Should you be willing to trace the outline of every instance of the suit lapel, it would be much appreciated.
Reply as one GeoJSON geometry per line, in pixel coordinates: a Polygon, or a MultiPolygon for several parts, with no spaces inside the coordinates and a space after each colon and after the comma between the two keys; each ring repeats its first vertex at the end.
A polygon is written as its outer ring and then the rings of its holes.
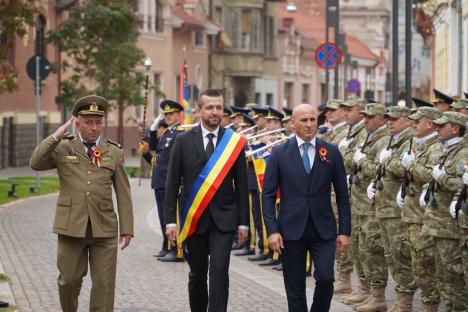
{"type": "Polygon", "coordinates": [[[318,151],[322,146],[321,141],[318,139],[316,139],[315,150],[314,161],[312,169],[312,180],[311,187],[313,187],[318,183],[315,183],[315,178],[316,180],[319,176],[319,171],[321,170],[322,162],[319,157],[318,155],[318,151]]]}
{"type": "Polygon", "coordinates": [[[80,155],[87,160],[89,160],[89,159],[83,144],[82,143],[79,136],[78,136],[72,141],[72,145],[73,151],[74,152],[80,155]]]}
{"type": "Polygon", "coordinates": [[[307,175],[303,165],[302,159],[300,153],[298,146],[298,143],[296,137],[293,137],[289,142],[289,155],[291,158],[294,165],[295,163],[296,169],[299,173],[300,171],[300,175],[303,180],[303,181],[307,186],[307,175]]]}
{"type": "Polygon", "coordinates": [[[194,137],[193,141],[195,146],[195,149],[198,155],[198,159],[200,159],[204,164],[206,159],[206,154],[204,148],[201,126],[198,126],[191,130],[194,137]]]}

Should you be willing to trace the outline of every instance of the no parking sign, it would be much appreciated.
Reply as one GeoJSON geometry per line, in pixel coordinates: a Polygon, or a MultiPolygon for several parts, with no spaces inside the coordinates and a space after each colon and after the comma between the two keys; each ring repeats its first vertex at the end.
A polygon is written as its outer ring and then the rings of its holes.
{"type": "Polygon", "coordinates": [[[361,84],[359,80],[355,79],[352,79],[348,81],[347,86],[347,90],[349,93],[358,94],[361,90],[361,84]]]}
{"type": "Polygon", "coordinates": [[[342,52],[335,43],[322,43],[317,49],[315,55],[315,59],[317,63],[321,68],[328,69],[334,69],[337,65],[341,63],[342,57],[343,56],[342,52]]]}

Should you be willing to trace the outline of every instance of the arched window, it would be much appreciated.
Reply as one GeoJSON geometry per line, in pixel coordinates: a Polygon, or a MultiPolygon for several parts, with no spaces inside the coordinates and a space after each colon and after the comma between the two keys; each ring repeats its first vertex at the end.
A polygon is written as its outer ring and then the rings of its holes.
{"type": "Polygon", "coordinates": [[[36,21],[36,31],[35,50],[35,54],[41,56],[46,56],[45,32],[46,26],[46,20],[44,16],[43,15],[39,15],[36,21]]]}

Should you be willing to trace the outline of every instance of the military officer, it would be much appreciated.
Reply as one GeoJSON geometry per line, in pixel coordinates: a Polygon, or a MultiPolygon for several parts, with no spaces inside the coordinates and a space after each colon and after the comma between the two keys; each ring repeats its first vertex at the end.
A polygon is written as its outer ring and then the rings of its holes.
{"type": "Polygon", "coordinates": [[[46,138],[35,149],[30,160],[31,168],[39,171],[57,168],[60,184],[60,188],[53,228],[58,237],[57,265],[59,270],[58,285],[61,307],[64,312],[77,311],[82,279],[87,273],[89,263],[91,273],[92,285],[90,303],[90,311],[113,312],[117,253],[117,237],[120,233],[120,240],[122,250],[128,246],[133,236],[133,210],[129,182],[124,167],[124,154],[120,145],[101,136],[104,115],[108,107],[107,100],[99,96],[91,95],[78,99],[73,106],[73,117],[56,130],[54,134],[46,138]],[[78,137],[68,137],[67,128],[74,122],[78,131],[78,137]],[[112,185],[116,194],[118,218],[115,212],[112,197],[112,185]]]}
{"type": "Polygon", "coordinates": [[[251,109],[253,113],[253,117],[256,123],[257,127],[257,131],[262,131],[266,129],[267,125],[267,121],[266,117],[268,114],[268,109],[259,107],[252,107],[251,109]]]}
{"type": "Polygon", "coordinates": [[[457,224],[457,220],[453,219],[449,212],[451,202],[461,184],[461,177],[465,169],[465,165],[468,161],[468,149],[463,141],[468,117],[460,113],[454,112],[445,112],[442,117],[433,121],[437,125],[438,137],[443,145],[443,155],[438,159],[437,164],[432,171],[432,179],[427,189],[422,192],[420,199],[420,205],[426,209],[423,230],[424,234],[431,235],[434,239],[434,246],[437,283],[441,298],[448,311],[468,311],[468,289],[465,284],[460,248],[460,234],[457,224]]]}
{"type": "Polygon", "coordinates": [[[461,99],[454,101],[451,105],[450,103],[450,108],[454,111],[462,113],[468,116],[468,99],[461,99]]]}
{"type": "Polygon", "coordinates": [[[183,132],[183,129],[179,127],[180,123],[180,112],[184,110],[183,106],[176,102],[171,100],[164,100],[159,104],[163,114],[163,120],[168,127],[158,135],[157,128],[161,120],[161,117],[156,118],[150,128],[150,133],[149,150],[157,152],[153,166],[152,181],[151,186],[154,191],[157,207],[159,220],[163,236],[163,240],[161,250],[155,255],[160,261],[167,262],[173,262],[182,261],[181,255],[177,256],[177,248],[169,245],[166,234],[164,214],[166,182],[170,153],[175,139],[177,135],[183,132]]]}
{"type": "Polygon", "coordinates": [[[441,111],[441,112],[445,112],[450,110],[450,104],[452,104],[454,100],[453,98],[436,89],[433,89],[434,94],[435,98],[432,102],[435,108],[441,111]]]}
{"type": "MultiPolygon", "coordinates": [[[[338,146],[343,157],[346,171],[348,176],[352,170],[353,164],[352,157],[356,149],[364,143],[368,133],[364,127],[364,122],[363,117],[360,113],[367,106],[367,101],[356,96],[352,95],[339,105],[345,113],[345,118],[348,128],[346,137],[341,140],[338,146]]],[[[369,294],[369,288],[367,284],[362,266],[362,259],[359,258],[359,252],[358,248],[359,244],[357,233],[360,226],[358,215],[359,210],[363,210],[362,206],[365,202],[365,193],[356,192],[351,194],[350,201],[351,205],[352,229],[351,240],[352,238],[351,249],[351,255],[359,280],[359,287],[353,291],[347,296],[342,298],[343,302],[351,304],[365,300],[369,294]]],[[[348,274],[337,277],[341,278],[343,283],[348,284],[348,274]]]]}
{"type": "Polygon", "coordinates": [[[294,130],[292,127],[292,118],[291,120],[293,110],[289,108],[285,107],[283,107],[284,116],[282,120],[282,126],[285,130],[285,134],[286,136],[290,136],[294,134],[294,130]]]}
{"type": "Polygon", "coordinates": [[[397,195],[397,204],[402,210],[402,220],[407,224],[408,237],[410,245],[412,268],[413,275],[417,285],[421,290],[422,312],[437,312],[440,299],[435,276],[434,241],[432,236],[422,233],[422,229],[424,221],[424,211],[419,205],[419,200],[423,187],[431,178],[432,169],[436,164],[436,160],[442,155],[442,146],[438,139],[436,127],[433,121],[442,116],[442,112],[432,107],[419,107],[416,112],[407,117],[414,121],[413,126],[416,137],[411,151],[404,153],[402,160],[402,164],[405,169],[402,186],[397,195]]]}
{"type": "Polygon", "coordinates": [[[331,143],[335,144],[339,144],[342,139],[346,137],[348,129],[345,118],[345,112],[340,106],[342,103],[342,101],[336,99],[332,99],[328,101],[324,111],[324,113],[328,122],[331,126],[331,128],[321,136],[322,139],[331,143]]]}
{"type": "MultiPolygon", "coordinates": [[[[382,233],[379,221],[376,217],[376,212],[374,202],[365,197],[366,202],[362,203],[362,207],[359,211],[359,215],[355,217],[360,225],[357,235],[359,244],[358,250],[365,277],[366,282],[370,289],[371,295],[362,301],[362,297],[348,298],[347,304],[353,303],[353,308],[367,311],[386,310],[385,291],[388,279],[388,267],[385,260],[382,233]]],[[[364,144],[357,149],[353,156],[354,166],[350,174],[351,192],[352,196],[357,197],[357,194],[365,193],[368,185],[372,182],[375,177],[375,173],[379,167],[378,156],[381,150],[387,147],[390,140],[390,136],[386,124],[386,120],[384,116],[386,112],[386,107],[382,104],[376,103],[372,103],[367,105],[365,110],[360,113],[364,116],[364,122],[368,135],[364,144]]]]}
{"type": "Polygon", "coordinates": [[[232,110],[230,108],[224,107],[223,112],[223,118],[221,122],[221,126],[225,128],[226,127],[231,124],[231,120],[232,110]]]}
{"type": "Polygon", "coordinates": [[[267,120],[267,126],[269,131],[281,129],[281,122],[284,117],[284,114],[283,114],[277,110],[271,107],[269,107],[268,110],[268,114],[266,118],[267,120]]]}
{"type": "Polygon", "coordinates": [[[231,121],[233,124],[231,128],[231,129],[235,131],[238,129],[239,125],[243,120],[242,112],[243,113],[247,114],[251,111],[250,110],[242,107],[232,106],[231,107],[232,113],[230,117],[231,117],[231,121]]]}

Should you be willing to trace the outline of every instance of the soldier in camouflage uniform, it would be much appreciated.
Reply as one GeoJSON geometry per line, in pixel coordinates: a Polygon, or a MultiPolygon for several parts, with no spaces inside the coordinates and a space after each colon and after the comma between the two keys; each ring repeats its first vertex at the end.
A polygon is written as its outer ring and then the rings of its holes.
{"type": "MultiPolygon", "coordinates": [[[[348,128],[345,119],[345,115],[343,110],[340,106],[343,102],[334,98],[328,101],[324,111],[325,116],[332,127],[320,137],[324,140],[337,145],[345,138],[348,132],[348,128]]],[[[334,293],[338,294],[343,293],[351,293],[351,279],[350,275],[353,270],[353,263],[349,248],[345,251],[336,253],[336,268],[337,274],[336,281],[334,285],[334,293]]],[[[332,192],[332,207],[336,218],[338,221],[338,217],[334,192],[332,192]]]]}
{"type": "MultiPolygon", "coordinates": [[[[379,221],[375,215],[375,206],[372,201],[365,197],[364,208],[360,217],[361,228],[359,234],[359,255],[362,260],[366,279],[371,289],[372,295],[361,301],[355,302],[353,307],[359,311],[360,308],[366,311],[386,310],[386,304],[384,295],[388,279],[388,268],[385,260],[381,229],[379,221]]],[[[352,195],[356,192],[365,193],[368,185],[372,182],[379,167],[378,154],[389,145],[390,138],[384,116],[386,112],[386,107],[381,104],[373,103],[368,105],[362,113],[364,115],[365,127],[369,134],[365,144],[355,152],[353,158],[356,170],[353,170],[351,179],[352,183],[352,195]]],[[[348,301],[353,303],[352,297],[348,301]]]]}
{"type": "Polygon", "coordinates": [[[459,99],[451,104],[450,107],[452,111],[456,111],[457,112],[465,114],[463,115],[468,115],[468,99],[459,99]]]}
{"type": "MultiPolygon", "coordinates": [[[[347,135],[339,144],[339,148],[344,160],[346,171],[349,176],[353,165],[352,157],[358,145],[362,145],[367,137],[367,133],[364,127],[363,117],[360,113],[365,107],[367,103],[364,99],[359,98],[355,96],[351,96],[340,105],[345,112],[345,118],[347,123],[350,127],[347,135]]],[[[358,216],[363,204],[363,193],[357,193],[354,195],[350,196],[352,223],[353,228],[351,238],[352,240],[350,252],[360,283],[359,287],[348,296],[344,297],[343,301],[348,297],[360,296],[365,298],[369,295],[369,290],[359,256],[359,247],[358,234],[360,225],[358,216]]]]}
{"type": "Polygon", "coordinates": [[[441,297],[448,311],[468,311],[468,290],[465,284],[460,247],[460,233],[456,220],[452,218],[449,212],[450,205],[455,194],[461,183],[461,177],[464,172],[465,165],[468,161],[468,149],[463,141],[465,127],[468,117],[460,113],[454,112],[445,112],[442,117],[433,121],[438,127],[439,140],[443,143],[444,154],[438,160],[438,164],[433,169],[431,182],[427,190],[423,192],[420,198],[421,205],[425,205],[426,212],[423,229],[423,233],[434,237],[434,243],[437,283],[441,297]]]}
{"type": "Polygon", "coordinates": [[[423,222],[424,218],[424,211],[419,204],[419,200],[423,187],[431,178],[432,170],[438,157],[442,154],[442,146],[438,139],[436,127],[433,123],[434,120],[442,116],[442,112],[432,107],[421,107],[408,118],[414,121],[413,127],[415,132],[416,138],[411,152],[404,153],[402,160],[402,164],[405,169],[405,177],[403,181],[402,187],[397,195],[397,202],[399,207],[403,209],[401,214],[402,220],[406,223],[410,245],[412,265],[412,271],[417,285],[421,290],[422,312],[428,312],[437,311],[440,299],[435,276],[434,242],[433,237],[422,233],[423,222]]]}
{"type": "MultiPolygon", "coordinates": [[[[408,152],[411,140],[414,134],[409,122],[408,117],[411,111],[407,107],[395,106],[389,108],[385,115],[387,118],[387,124],[389,131],[392,136],[391,141],[388,147],[380,152],[379,157],[380,167],[376,175],[376,182],[368,185],[368,197],[375,200],[376,216],[379,220],[382,233],[385,256],[393,278],[396,282],[397,301],[389,311],[411,311],[413,296],[417,288],[412,274],[411,261],[411,256],[407,232],[406,225],[401,218],[401,211],[398,207],[395,198],[400,188],[400,184],[404,171],[401,161],[403,154],[408,152]]],[[[362,309],[360,311],[375,311],[362,309]]]]}

